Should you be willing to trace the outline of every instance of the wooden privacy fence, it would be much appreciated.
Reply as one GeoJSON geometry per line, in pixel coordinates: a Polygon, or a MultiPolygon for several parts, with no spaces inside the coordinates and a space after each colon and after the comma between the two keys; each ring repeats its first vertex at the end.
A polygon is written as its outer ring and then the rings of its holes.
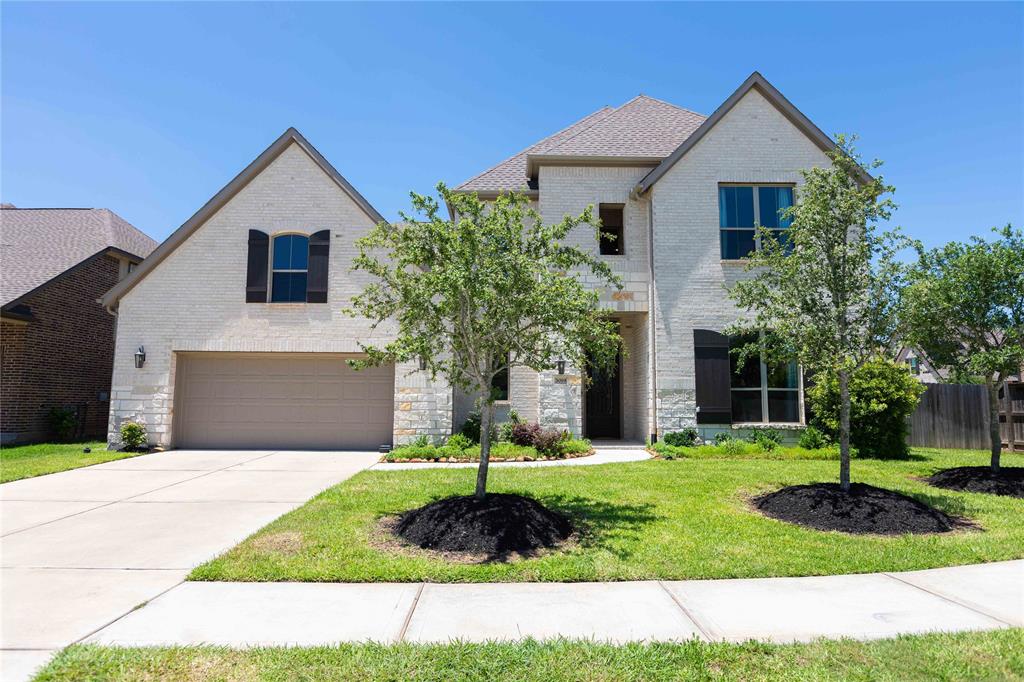
{"type": "Polygon", "coordinates": [[[909,444],[913,446],[945,448],[990,449],[990,438],[988,428],[988,398],[984,385],[962,384],[930,384],[922,395],[919,405],[910,418],[909,444]]]}

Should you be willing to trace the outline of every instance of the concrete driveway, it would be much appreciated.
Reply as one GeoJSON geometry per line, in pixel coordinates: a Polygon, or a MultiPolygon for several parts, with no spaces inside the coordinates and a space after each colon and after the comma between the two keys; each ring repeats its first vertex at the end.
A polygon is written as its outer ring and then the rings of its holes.
{"type": "Polygon", "coordinates": [[[380,455],[370,452],[209,451],[184,450],[153,454],[0,485],[0,676],[5,680],[24,679],[56,650],[80,640],[180,583],[193,567],[230,548],[272,520],[304,503],[312,496],[375,463],[380,455]]]}

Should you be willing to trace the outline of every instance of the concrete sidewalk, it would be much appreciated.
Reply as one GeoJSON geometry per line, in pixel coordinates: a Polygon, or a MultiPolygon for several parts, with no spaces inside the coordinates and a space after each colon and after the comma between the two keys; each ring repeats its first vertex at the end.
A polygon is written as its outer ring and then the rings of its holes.
{"type": "Polygon", "coordinates": [[[526,638],[589,638],[614,642],[701,639],[705,640],[790,642],[843,637],[866,639],[935,631],[982,630],[1024,625],[1024,560],[901,573],[792,578],[594,583],[390,584],[272,583],[184,583],[89,637],[88,642],[129,646],[214,644],[230,646],[315,645],[349,641],[420,642],[515,640],[526,638]]]}
{"type": "Polygon", "coordinates": [[[374,452],[194,451],[184,450],[146,455],[0,485],[0,680],[24,680],[56,650],[80,640],[181,582],[193,567],[230,548],[272,520],[305,503],[310,497],[373,464],[380,455],[374,452]]]}

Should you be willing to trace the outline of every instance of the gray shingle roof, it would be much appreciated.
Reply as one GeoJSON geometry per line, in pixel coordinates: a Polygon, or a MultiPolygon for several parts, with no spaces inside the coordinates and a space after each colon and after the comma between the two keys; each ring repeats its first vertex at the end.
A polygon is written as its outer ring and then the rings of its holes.
{"type": "Polygon", "coordinates": [[[470,191],[495,191],[522,188],[526,183],[527,157],[539,155],[663,158],[668,156],[705,120],[704,116],[648,96],[641,95],[616,108],[606,107],[582,119],[571,126],[543,140],[460,185],[455,189],[470,191]]]}
{"type": "Polygon", "coordinates": [[[157,242],[108,209],[82,209],[60,208],[51,209],[9,208],[5,206],[0,211],[0,305],[6,305],[47,282],[71,267],[108,248],[116,248],[143,259],[157,246],[157,242]]]}

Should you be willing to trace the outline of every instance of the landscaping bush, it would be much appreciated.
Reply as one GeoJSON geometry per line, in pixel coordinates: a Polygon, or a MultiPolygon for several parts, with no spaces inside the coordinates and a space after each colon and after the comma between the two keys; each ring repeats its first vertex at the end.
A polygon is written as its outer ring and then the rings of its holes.
{"type": "Polygon", "coordinates": [[[573,455],[584,455],[590,452],[593,448],[589,440],[583,439],[577,439],[569,438],[560,442],[558,447],[559,453],[564,456],[573,455]]]}
{"type": "Polygon", "coordinates": [[[759,446],[766,452],[770,452],[782,443],[782,434],[778,430],[770,428],[764,429],[755,429],[749,438],[749,441],[759,446]]]}
{"type": "Polygon", "coordinates": [[[714,445],[721,445],[726,442],[734,439],[730,433],[726,432],[719,432],[713,437],[713,441],[714,445]]]}
{"type": "Polygon", "coordinates": [[[556,429],[540,429],[534,437],[533,447],[540,453],[547,455],[553,455],[560,454],[559,449],[559,444],[570,439],[567,431],[560,431],[556,429]]]}
{"type": "MultiPolygon", "coordinates": [[[[739,439],[731,438],[722,442],[719,446],[724,454],[735,456],[756,452],[761,449],[759,445],[755,443],[749,443],[739,439]]],[[[771,449],[775,449],[773,445],[771,449]]]]}
{"type": "MultiPolygon", "coordinates": [[[[472,411],[467,417],[460,430],[461,434],[466,436],[474,443],[480,443],[481,423],[482,418],[480,411],[472,411]]],[[[491,429],[491,437],[493,441],[497,440],[497,426],[492,424],[491,429]]]]}
{"type": "Polygon", "coordinates": [[[807,427],[800,435],[798,443],[799,447],[807,449],[818,449],[826,447],[830,444],[830,439],[820,430],[812,425],[807,427]]]}
{"type": "Polygon", "coordinates": [[[510,440],[514,444],[525,446],[534,446],[536,436],[541,430],[540,425],[534,422],[532,423],[524,423],[516,424],[513,428],[510,440]]]}
{"type": "Polygon", "coordinates": [[[474,444],[468,437],[460,433],[458,434],[454,434],[448,438],[445,444],[445,447],[452,448],[460,452],[473,446],[474,444]]]}
{"type": "Polygon", "coordinates": [[[147,435],[143,426],[137,422],[127,421],[120,426],[119,432],[122,444],[125,450],[133,451],[142,449],[147,442],[147,435]]]}
{"type": "Polygon", "coordinates": [[[508,421],[503,422],[498,425],[497,432],[497,440],[504,442],[512,442],[512,434],[516,425],[521,424],[522,420],[516,411],[510,409],[508,417],[508,421]]]}
{"type": "Polygon", "coordinates": [[[664,442],[669,445],[682,447],[686,447],[695,445],[699,434],[695,428],[690,427],[679,431],[666,433],[664,437],[664,442]]]}
{"type": "Polygon", "coordinates": [[[73,408],[63,407],[53,407],[48,414],[48,420],[51,430],[58,441],[63,442],[72,440],[78,432],[79,422],[77,413],[73,408]]]}
{"type": "MultiPolygon", "coordinates": [[[[908,372],[905,366],[882,358],[877,358],[866,363],[852,373],[850,381],[851,415],[851,442],[862,456],[885,458],[901,458],[907,456],[907,420],[916,407],[925,387],[908,372]]],[[[839,392],[838,379],[833,375],[819,375],[807,395],[819,426],[834,440],[838,440],[839,418],[839,392]]]]}

